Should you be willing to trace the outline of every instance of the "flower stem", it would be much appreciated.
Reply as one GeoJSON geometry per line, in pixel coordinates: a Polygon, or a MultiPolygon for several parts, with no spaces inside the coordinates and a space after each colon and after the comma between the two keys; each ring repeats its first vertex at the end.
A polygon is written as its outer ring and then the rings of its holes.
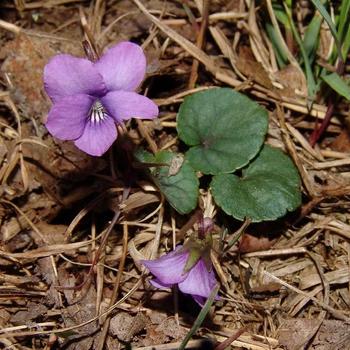
{"type": "MultiPolygon", "coordinates": [[[[337,97],[336,93],[332,92],[329,97],[328,101],[328,105],[326,113],[320,127],[318,127],[317,122],[316,120],[316,123],[315,128],[313,132],[310,137],[310,143],[313,147],[316,143],[322,136],[326,130],[329,125],[332,116],[335,108],[335,104],[337,99],[337,97]]],[[[345,66],[344,62],[340,57],[337,64],[336,73],[341,76],[343,75],[345,70],[345,66]]]]}

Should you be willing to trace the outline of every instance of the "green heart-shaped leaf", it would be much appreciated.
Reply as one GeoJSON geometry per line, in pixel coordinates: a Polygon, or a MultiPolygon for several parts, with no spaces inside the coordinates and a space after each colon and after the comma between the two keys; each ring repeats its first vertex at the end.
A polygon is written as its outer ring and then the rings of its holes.
{"type": "Polygon", "coordinates": [[[216,202],[226,213],[240,220],[248,218],[255,222],[259,222],[265,220],[274,220],[284,215],[288,211],[293,211],[301,204],[300,180],[298,172],[290,158],[281,151],[270,146],[266,145],[250,165],[243,170],[243,175],[241,178],[232,174],[222,174],[214,176],[211,185],[213,195],[216,202]]]}
{"type": "Polygon", "coordinates": [[[138,150],[135,155],[136,159],[144,163],[148,163],[151,177],[155,183],[164,195],[172,207],[177,210],[180,214],[186,214],[193,210],[197,205],[199,190],[199,182],[195,172],[186,159],[185,161],[182,156],[168,151],[160,151],[155,156],[143,150],[138,150]],[[152,164],[156,165],[153,168],[152,164]]]}
{"type": "Polygon", "coordinates": [[[177,118],[177,128],[179,136],[187,145],[192,146],[186,155],[193,168],[207,174],[218,174],[231,172],[244,166],[257,154],[263,143],[268,126],[268,115],[265,109],[247,97],[229,88],[216,88],[194,94],[186,98],[179,110],[177,118]]]}

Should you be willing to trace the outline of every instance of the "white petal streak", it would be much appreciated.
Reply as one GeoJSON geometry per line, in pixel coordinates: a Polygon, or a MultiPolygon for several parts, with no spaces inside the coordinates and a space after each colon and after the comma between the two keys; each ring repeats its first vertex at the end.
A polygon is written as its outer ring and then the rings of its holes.
{"type": "Polygon", "coordinates": [[[98,123],[106,119],[108,116],[101,102],[97,101],[96,101],[92,107],[89,114],[89,118],[92,123],[98,123]]]}

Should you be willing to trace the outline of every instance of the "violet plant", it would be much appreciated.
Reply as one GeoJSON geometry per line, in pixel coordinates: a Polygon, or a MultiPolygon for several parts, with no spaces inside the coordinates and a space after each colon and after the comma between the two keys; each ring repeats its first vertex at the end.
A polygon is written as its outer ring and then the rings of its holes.
{"type": "Polygon", "coordinates": [[[52,101],[53,105],[48,115],[46,126],[51,134],[61,140],[72,140],[79,149],[93,156],[100,156],[108,150],[117,137],[117,129],[115,123],[119,124],[133,117],[137,118],[150,119],[158,117],[158,106],[148,98],[135,92],[144,78],[146,70],[146,59],[141,47],[131,42],[122,42],[110,48],[96,63],[84,58],[79,58],[66,54],[61,54],[53,57],[46,66],[44,70],[44,83],[45,89],[52,101]]]}
{"type": "Polygon", "coordinates": [[[155,162],[155,167],[149,170],[150,175],[173,207],[180,213],[188,213],[197,207],[199,188],[198,174],[207,178],[211,182],[209,186],[216,204],[226,213],[239,220],[249,219],[253,222],[274,220],[297,208],[301,202],[300,179],[298,172],[291,159],[281,150],[264,143],[268,127],[268,113],[264,108],[244,95],[229,88],[214,88],[187,96],[179,109],[177,117],[177,126],[178,136],[189,148],[183,156],[183,164],[176,174],[171,173],[164,167],[164,163],[172,167],[172,163],[179,155],[175,153],[163,151],[153,155],[140,149],[136,154],[137,160],[147,163],[155,162]]]}

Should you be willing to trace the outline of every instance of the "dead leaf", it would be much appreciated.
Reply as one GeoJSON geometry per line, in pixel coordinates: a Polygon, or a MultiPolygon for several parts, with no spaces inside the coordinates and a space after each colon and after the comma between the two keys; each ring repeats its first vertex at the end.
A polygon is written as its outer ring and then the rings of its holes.
{"type": "MultiPolygon", "coordinates": [[[[80,299],[76,298],[78,301],[62,310],[62,315],[64,318],[67,327],[81,324],[95,317],[96,315],[96,292],[95,287],[91,284],[86,291],[85,287],[77,292],[80,299]]],[[[94,337],[91,336],[100,328],[96,322],[91,322],[83,326],[82,326],[75,330],[75,334],[67,337],[62,345],[65,349],[65,344],[69,344],[66,349],[73,350],[80,350],[89,349],[94,341],[94,337]]]]}
{"type": "MultiPolygon", "coordinates": [[[[346,350],[350,349],[349,345],[350,343],[350,325],[342,321],[334,320],[325,320],[322,324],[311,344],[309,344],[309,349],[320,350],[346,350]]],[[[278,337],[280,344],[284,346],[288,350],[299,350],[304,348],[305,339],[308,339],[310,335],[316,331],[315,327],[318,327],[319,320],[315,319],[295,318],[297,319],[289,319],[284,321],[278,332],[278,337]]]]}
{"type": "Polygon", "coordinates": [[[42,304],[29,302],[27,305],[27,310],[23,311],[21,310],[15,313],[11,318],[11,322],[15,324],[16,325],[26,324],[31,321],[36,319],[37,317],[42,316],[46,314],[48,310],[46,306],[42,304]]]}
{"type": "Polygon", "coordinates": [[[350,153],[350,138],[349,131],[347,130],[342,130],[339,135],[335,138],[333,142],[329,145],[332,150],[340,152],[350,153]]]}
{"type": "Polygon", "coordinates": [[[168,176],[173,176],[177,174],[179,172],[184,161],[184,159],[183,155],[179,154],[177,154],[171,161],[168,172],[168,176]]]}
{"type": "Polygon", "coordinates": [[[284,68],[274,73],[274,76],[277,82],[278,82],[284,87],[283,91],[283,95],[290,97],[296,97],[296,95],[301,95],[305,96],[307,92],[307,87],[305,75],[294,65],[289,65],[284,68]]]}
{"type": "Polygon", "coordinates": [[[245,253],[252,252],[260,251],[270,249],[276,241],[277,240],[270,240],[269,238],[265,237],[258,237],[245,233],[242,238],[240,242],[239,249],[241,253],[245,253]]]}
{"type": "Polygon", "coordinates": [[[5,327],[5,326],[9,321],[11,316],[12,315],[3,308],[1,308],[0,311],[0,327],[5,327]]]}
{"type": "Polygon", "coordinates": [[[147,205],[152,203],[159,202],[159,197],[154,193],[147,193],[140,191],[139,191],[130,195],[123,203],[122,207],[123,211],[128,213],[129,212],[136,209],[137,208],[141,208],[147,205]]]}
{"type": "Polygon", "coordinates": [[[251,80],[256,82],[261,85],[269,89],[273,89],[274,88],[272,84],[271,80],[268,74],[261,63],[256,61],[252,53],[248,47],[240,48],[236,63],[238,70],[251,80]]]}
{"type": "Polygon", "coordinates": [[[332,51],[334,46],[334,40],[331,32],[328,25],[323,21],[323,23],[321,26],[319,43],[317,51],[317,55],[325,61],[327,62],[332,51]]]}
{"type": "Polygon", "coordinates": [[[111,317],[110,324],[110,333],[117,338],[122,341],[129,342],[135,335],[139,333],[146,328],[146,325],[150,322],[148,318],[142,313],[138,313],[135,317],[125,312],[120,312],[112,318],[111,317]]]}
{"type": "Polygon", "coordinates": [[[281,345],[285,346],[286,350],[299,350],[304,348],[305,342],[309,337],[315,330],[319,323],[319,321],[314,319],[291,319],[284,322],[279,330],[278,334],[278,338],[281,345]]]}

